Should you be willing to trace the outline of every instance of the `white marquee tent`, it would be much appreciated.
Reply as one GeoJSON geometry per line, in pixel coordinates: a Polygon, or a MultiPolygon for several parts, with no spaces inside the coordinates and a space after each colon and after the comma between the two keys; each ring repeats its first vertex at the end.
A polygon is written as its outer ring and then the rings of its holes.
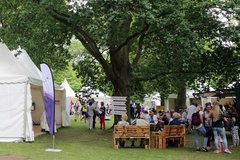
{"type": "MultiPolygon", "coordinates": [[[[32,100],[35,104],[35,108],[32,112],[33,122],[35,124],[41,124],[41,128],[47,130],[48,132],[48,127],[46,121],[42,119],[45,116],[42,114],[46,114],[44,112],[43,92],[42,81],[42,76],[41,72],[34,63],[29,56],[25,50],[21,49],[21,53],[17,58],[20,63],[24,67],[27,72],[29,77],[34,77],[34,84],[37,84],[35,85],[31,85],[32,96],[32,100]]],[[[66,109],[65,100],[65,90],[64,88],[59,86],[55,86],[55,116],[56,124],[59,128],[59,126],[64,126],[65,121],[65,117],[61,115],[63,111],[64,113],[66,109]]]]}
{"type": "Polygon", "coordinates": [[[75,96],[75,92],[73,90],[70,86],[66,78],[65,78],[62,84],[61,85],[64,89],[65,87],[66,93],[66,109],[67,110],[63,111],[62,115],[64,118],[63,122],[63,126],[70,126],[70,116],[71,102],[73,98],[74,100],[75,96]]]}
{"type": "Polygon", "coordinates": [[[0,142],[23,141],[21,140],[30,141],[34,141],[34,135],[32,125],[31,107],[32,105],[30,84],[34,81],[31,77],[26,76],[27,74],[22,66],[17,61],[13,54],[12,54],[4,44],[0,43],[0,115],[1,119],[0,124],[0,142]]]}
{"type": "MultiPolygon", "coordinates": [[[[24,50],[17,59],[9,50],[6,45],[0,43],[0,115],[1,119],[0,124],[0,142],[30,141],[34,141],[34,137],[33,124],[41,124],[41,117],[44,111],[43,94],[41,73],[24,50]],[[32,110],[32,101],[35,105],[35,110],[32,110]]],[[[57,86],[55,88],[55,98],[56,102],[55,105],[56,109],[55,114],[56,124],[61,127],[63,123],[62,110],[66,110],[65,105],[65,88],[57,86]]]]}

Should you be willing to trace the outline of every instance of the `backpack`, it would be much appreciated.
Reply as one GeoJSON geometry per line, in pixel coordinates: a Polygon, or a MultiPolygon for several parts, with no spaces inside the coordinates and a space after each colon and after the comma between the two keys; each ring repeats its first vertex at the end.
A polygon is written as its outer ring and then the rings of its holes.
{"type": "Polygon", "coordinates": [[[197,113],[193,113],[192,118],[192,124],[193,126],[197,126],[201,124],[201,120],[199,112],[197,113]]]}

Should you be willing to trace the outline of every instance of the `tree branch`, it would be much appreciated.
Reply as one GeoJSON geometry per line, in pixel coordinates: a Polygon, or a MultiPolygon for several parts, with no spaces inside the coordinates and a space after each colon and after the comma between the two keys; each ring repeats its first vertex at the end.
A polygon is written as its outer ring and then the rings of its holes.
{"type": "Polygon", "coordinates": [[[95,41],[90,36],[87,32],[83,30],[81,26],[74,24],[75,23],[71,21],[71,17],[69,15],[65,14],[53,9],[47,9],[47,10],[52,17],[62,23],[68,27],[70,27],[73,32],[78,39],[80,40],[83,45],[89,52],[102,66],[106,74],[110,80],[112,80],[114,75],[112,71],[111,67],[104,58],[99,50],[95,41]]]}
{"type": "Polygon", "coordinates": [[[54,9],[46,8],[47,12],[51,15],[50,16],[62,23],[66,25],[66,26],[70,26],[73,25],[73,24],[70,19],[70,15],[64,14],[65,13],[60,13],[60,12],[54,9]]]}
{"type": "Polygon", "coordinates": [[[138,47],[137,54],[132,63],[131,68],[134,69],[137,65],[141,57],[142,53],[143,43],[145,35],[145,33],[143,33],[140,37],[138,43],[138,47]]]}
{"type": "Polygon", "coordinates": [[[145,24],[143,28],[143,29],[138,32],[136,32],[130,36],[121,44],[115,49],[112,51],[116,53],[117,52],[123,47],[129,43],[129,42],[138,37],[142,34],[148,30],[149,26],[149,25],[145,23],[145,24]]]}

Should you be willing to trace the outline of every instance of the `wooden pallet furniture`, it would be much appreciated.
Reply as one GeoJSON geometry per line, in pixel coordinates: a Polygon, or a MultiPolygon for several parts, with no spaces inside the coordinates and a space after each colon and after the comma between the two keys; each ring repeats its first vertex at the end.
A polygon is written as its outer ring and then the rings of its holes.
{"type": "Polygon", "coordinates": [[[118,149],[119,147],[119,140],[125,141],[128,140],[144,140],[145,142],[145,149],[150,149],[150,130],[149,126],[124,126],[116,125],[114,126],[113,139],[113,145],[115,149],[118,149]]]}
{"type": "Polygon", "coordinates": [[[172,141],[173,143],[177,145],[177,147],[184,147],[186,143],[186,133],[185,126],[183,125],[165,125],[163,131],[159,132],[152,132],[151,135],[151,148],[165,149],[167,147],[167,143],[168,141],[172,141]]]}
{"type": "Polygon", "coordinates": [[[177,142],[177,146],[180,147],[184,147],[186,142],[185,143],[186,139],[186,134],[185,125],[165,125],[163,130],[162,137],[162,148],[166,148],[167,142],[168,141],[170,141],[177,142]]]}

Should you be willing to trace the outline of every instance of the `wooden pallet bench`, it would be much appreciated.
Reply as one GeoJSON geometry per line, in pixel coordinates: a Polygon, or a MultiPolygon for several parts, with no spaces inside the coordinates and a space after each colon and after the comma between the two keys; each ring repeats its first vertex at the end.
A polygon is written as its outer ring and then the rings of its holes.
{"type": "Polygon", "coordinates": [[[183,125],[165,125],[163,131],[161,132],[151,132],[151,148],[155,148],[164,149],[167,147],[167,143],[168,141],[172,141],[173,143],[177,145],[177,147],[184,147],[186,143],[186,133],[185,126],[183,125]]]}
{"type": "Polygon", "coordinates": [[[119,147],[119,140],[125,141],[128,140],[144,140],[145,142],[145,149],[150,149],[150,130],[149,126],[124,126],[116,125],[114,126],[113,139],[113,145],[115,149],[118,149],[119,147]]]}

